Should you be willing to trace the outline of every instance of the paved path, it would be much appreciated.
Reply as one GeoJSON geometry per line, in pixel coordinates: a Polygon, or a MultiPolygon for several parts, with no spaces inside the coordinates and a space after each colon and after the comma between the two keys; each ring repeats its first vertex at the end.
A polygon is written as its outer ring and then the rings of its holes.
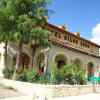
{"type": "Polygon", "coordinates": [[[51,98],[47,100],[100,100],[100,94],[98,94],[92,93],[94,94],[89,94],[76,96],[63,97],[59,98],[51,98]]]}
{"type": "MultiPolygon", "coordinates": [[[[33,97],[29,96],[25,95],[25,94],[18,92],[15,90],[10,90],[8,89],[4,86],[0,84],[0,100],[35,100],[33,99],[31,98],[33,97]]],[[[94,94],[90,94],[75,96],[64,97],[56,98],[50,98],[47,100],[100,100],[100,94],[92,93],[94,94]]],[[[36,100],[45,100],[41,98],[37,99],[36,100]]]]}
{"type": "Polygon", "coordinates": [[[15,91],[17,90],[9,89],[3,85],[0,84],[0,100],[4,98],[15,97],[19,97],[24,95],[25,94],[15,91]]]}

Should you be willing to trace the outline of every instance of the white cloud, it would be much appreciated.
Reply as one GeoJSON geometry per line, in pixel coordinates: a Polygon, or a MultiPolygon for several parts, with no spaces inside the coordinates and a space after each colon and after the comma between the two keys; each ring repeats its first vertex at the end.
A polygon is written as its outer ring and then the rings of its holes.
{"type": "Polygon", "coordinates": [[[92,30],[92,38],[90,39],[91,41],[100,45],[100,23],[96,25],[92,30]]]}

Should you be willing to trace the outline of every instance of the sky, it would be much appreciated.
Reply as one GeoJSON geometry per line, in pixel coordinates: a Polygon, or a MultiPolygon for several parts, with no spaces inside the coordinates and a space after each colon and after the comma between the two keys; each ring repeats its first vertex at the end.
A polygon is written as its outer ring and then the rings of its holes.
{"type": "Polygon", "coordinates": [[[100,0],[48,0],[52,2],[52,4],[47,7],[55,12],[54,13],[50,15],[49,22],[49,23],[54,25],[57,26],[62,25],[66,25],[68,29],[68,31],[74,33],[76,32],[80,32],[82,36],[82,37],[92,41],[100,45],[100,0]]]}

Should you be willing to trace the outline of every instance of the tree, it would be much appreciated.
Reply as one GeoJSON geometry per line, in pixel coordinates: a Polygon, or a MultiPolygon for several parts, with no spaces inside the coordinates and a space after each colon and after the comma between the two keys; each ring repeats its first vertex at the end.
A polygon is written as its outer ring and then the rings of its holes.
{"type": "Polygon", "coordinates": [[[4,68],[7,68],[7,49],[8,41],[12,41],[13,40],[12,36],[12,32],[13,28],[12,24],[14,24],[13,21],[13,19],[11,17],[11,13],[8,6],[7,5],[7,0],[0,0],[0,42],[4,42],[5,43],[4,50],[4,68]]]}
{"type": "Polygon", "coordinates": [[[17,58],[16,67],[19,67],[20,66],[21,54],[23,42],[28,42],[26,43],[33,41],[39,44],[40,46],[45,47],[49,46],[51,44],[48,42],[48,38],[50,35],[52,33],[47,30],[43,28],[43,27],[46,22],[45,18],[42,16],[48,16],[51,12],[51,10],[46,9],[46,5],[50,4],[51,3],[45,0],[8,0],[7,2],[7,6],[9,9],[11,13],[11,19],[13,19],[13,23],[10,25],[14,27],[13,29],[13,33],[12,35],[14,39],[15,40],[19,43],[18,45],[18,49],[17,58]]]}

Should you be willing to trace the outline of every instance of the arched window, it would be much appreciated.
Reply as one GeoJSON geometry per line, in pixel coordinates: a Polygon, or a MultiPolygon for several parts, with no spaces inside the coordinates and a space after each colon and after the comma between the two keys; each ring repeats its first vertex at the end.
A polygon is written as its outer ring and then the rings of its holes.
{"type": "Polygon", "coordinates": [[[57,67],[60,69],[62,66],[66,65],[67,60],[65,56],[61,54],[57,55],[55,58],[55,62],[57,63],[57,67]]]}
{"type": "Polygon", "coordinates": [[[57,63],[57,66],[59,69],[63,66],[67,64],[62,60],[59,60],[57,63]]]}
{"type": "MultiPolygon", "coordinates": [[[[30,60],[29,56],[27,54],[23,53],[21,54],[21,58],[20,65],[21,63],[24,67],[29,68],[30,60]]],[[[17,64],[16,63],[17,54],[16,53],[13,57],[13,65],[17,64]]]]}
{"type": "Polygon", "coordinates": [[[77,58],[74,60],[74,63],[76,66],[78,70],[82,65],[82,63],[81,59],[77,58]]]}
{"type": "Polygon", "coordinates": [[[29,56],[24,53],[22,53],[21,56],[21,64],[27,68],[29,68],[30,59],[29,56]]]}
{"type": "Polygon", "coordinates": [[[88,63],[88,77],[94,76],[94,67],[92,62],[88,63]]]}
{"type": "Polygon", "coordinates": [[[44,72],[45,62],[45,57],[44,53],[40,53],[42,54],[39,54],[37,61],[37,66],[38,66],[40,71],[43,72],[44,72]]]}

